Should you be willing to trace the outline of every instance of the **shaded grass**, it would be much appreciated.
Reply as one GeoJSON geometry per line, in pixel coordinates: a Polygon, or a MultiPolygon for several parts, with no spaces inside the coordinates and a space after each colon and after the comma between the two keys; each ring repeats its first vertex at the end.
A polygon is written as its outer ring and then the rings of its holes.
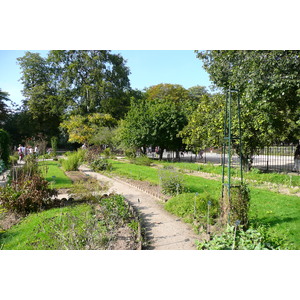
{"type": "Polygon", "coordinates": [[[57,188],[55,189],[64,188],[70,188],[73,186],[72,181],[64,172],[59,166],[59,163],[56,161],[41,161],[40,163],[39,161],[39,166],[42,172],[42,174],[47,181],[52,182],[51,185],[52,188],[57,188]]]}
{"type": "MultiPolygon", "coordinates": [[[[283,237],[285,237],[293,244],[293,248],[300,249],[300,197],[294,196],[284,195],[266,190],[251,187],[250,192],[250,223],[255,224],[263,224],[269,226],[271,231],[283,237]]],[[[158,170],[147,166],[139,166],[112,160],[111,161],[113,168],[112,174],[121,175],[130,178],[148,181],[155,184],[159,184],[158,170]]],[[[190,193],[208,194],[212,197],[218,200],[221,195],[221,182],[190,175],[184,175],[185,185],[190,193]]]]}

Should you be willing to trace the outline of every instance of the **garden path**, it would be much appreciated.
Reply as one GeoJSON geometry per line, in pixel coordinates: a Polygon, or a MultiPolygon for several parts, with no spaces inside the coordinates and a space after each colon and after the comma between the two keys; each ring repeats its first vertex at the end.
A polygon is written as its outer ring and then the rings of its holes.
{"type": "Polygon", "coordinates": [[[111,178],[105,176],[101,174],[92,171],[86,166],[84,165],[80,167],[81,171],[90,176],[99,180],[108,182],[110,186],[109,192],[115,192],[124,196],[131,205],[138,210],[142,220],[142,224],[145,230],[145,234],[147,243],[146,250],[195,250],[196,248],[194,242],[199,238],[188,224],[183,223],[180,219],[164,210],[162,203],[152,196],[124,182],[111,178]]]}

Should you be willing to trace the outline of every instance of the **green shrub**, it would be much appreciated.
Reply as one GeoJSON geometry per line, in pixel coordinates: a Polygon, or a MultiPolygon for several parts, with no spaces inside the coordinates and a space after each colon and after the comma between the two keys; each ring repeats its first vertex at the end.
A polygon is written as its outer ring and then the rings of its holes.
{"type": "Polygon", "coordinates": [[[19,158],[18,155],[10,155],[9,158],[9,163],[12,165],[16,165],[19,158]]]}
{"type": "Polygon", "coordinates": [[[129,149],[125,150],[125,156],[130,159],[135,158],[136,156],[136,150],[132,149],[129,149]]]}
{"type": "Polygon", "coordinates": [[[236,226],[227,225],[226,230],[222,234],[214,235],[210,241],[206,241],[202,242],[198,241],[196,243],[198,250],[278,250],[289,249],[289,244],[282,238],[272,234],[270,234],[265,226],[260,226],[256,229],[250,228],[246,231],[240,229],[236,226]]]}
{"type": "Polygon", "coordinates": [[[84,160],[85,152],[84,150],[80,150],[78,151],[68,155],[67,158],[68,159],[60,160],[60,161],[65,171],[77,171],[80,165],[84,160]]]}
{"type": "Polygon", "coordinates": [[[144,155],[141,156],[132,158],[130,160],[131,163],[138,165],[150,166],[152,162],[152,160],[151,159],[144,155]]]}
{"type": "Polygon", "coordinates": [[[163,194],[170,195],[177,195],[182,193],[185,191],[183,174],[180,173],[174,170],[170,169],[171,170],[160,170],[159,172],[160,184],[162,191],[163,194]]]}
{"type": "Polygon", "coordinates": [[[112,155],[111,149],[109,147],[105,149],[104,148],[103,152],[102,152],[105,158],[110,158],[112,155]]]}
{"type": "Polygon", "coordinates": [[[47,181],[37,174],[34,174],[29,177],[23,176],[13,181],[8,185],[0,189],[0,201],[2,206],[8,210],[15,212],[19,214],[25,215],[32,212],[36,212],[41,210],[48,205],[51,201],[51,197],[57,194],[56,190],[50,189],[48,181],[47,181]]]}
{"type": "Polygon", "coordinates": [[[108,159],[99,158],[90,163],[91,169],[92,167],[93,171],[97,171],[96,172],[98,171],[111,170],[112,168],[111,162],[110,164],[107,160],[108,159]]]}
{"type": "Polygon", "coordinates": [[[58,138],[54,136],[51,138],[51,142],[52,152],[53,150],[52,155],[55,156],[57,155],[57,146],[58,138]]]}

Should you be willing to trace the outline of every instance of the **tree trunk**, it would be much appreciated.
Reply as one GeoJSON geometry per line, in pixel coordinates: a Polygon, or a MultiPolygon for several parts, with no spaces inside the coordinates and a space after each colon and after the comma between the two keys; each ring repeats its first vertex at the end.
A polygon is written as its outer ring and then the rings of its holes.
{"type": "Polygon", "coordinates": [[[162,160],[164,149],[165,148],[160,148],[159,156],[159,160],[162,160]]]}

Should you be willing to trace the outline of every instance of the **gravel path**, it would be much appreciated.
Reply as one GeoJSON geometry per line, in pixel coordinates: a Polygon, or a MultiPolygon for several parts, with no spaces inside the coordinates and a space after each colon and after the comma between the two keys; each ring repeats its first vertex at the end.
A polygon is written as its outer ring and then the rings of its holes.
{"type": "Polygon", "coordinates": [[[98,173],[92,171],[86,166],[81,166],[80,170],[90,176],[102,181],[109,182],[110,187],[109,192],[115,192],[124,196],[130,204],[138,210],[142,220],[142,224],[145,229],[145,233],[148,246],[147,245],[147,250],[195,250],[196,248],[194,244],[195,240],[200,238],[196,234],[195,235],[190,227],[175,216],[165,211],[161,203],[153,197],[138,189],[118,180],[110,178],[98,173]]]}

